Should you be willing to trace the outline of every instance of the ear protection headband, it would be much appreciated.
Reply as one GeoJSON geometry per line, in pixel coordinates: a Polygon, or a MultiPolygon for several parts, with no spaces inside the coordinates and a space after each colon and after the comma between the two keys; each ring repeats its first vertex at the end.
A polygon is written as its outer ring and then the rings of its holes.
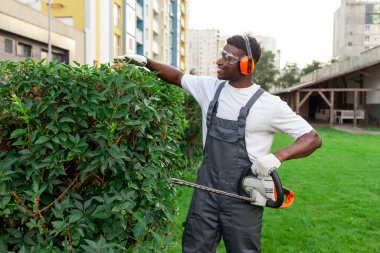
{"type": "Polygon", "coordinates": [[[239,61],[239,65],[238,63],[239,70],[243,75],[247,75],[253,72],[254,70],[255,64],[252,55],[250,44],[248,37],[242,35],[243,40],[244,39],[246,47],[247,54],[245,55],[240,56],[239,61]]]}

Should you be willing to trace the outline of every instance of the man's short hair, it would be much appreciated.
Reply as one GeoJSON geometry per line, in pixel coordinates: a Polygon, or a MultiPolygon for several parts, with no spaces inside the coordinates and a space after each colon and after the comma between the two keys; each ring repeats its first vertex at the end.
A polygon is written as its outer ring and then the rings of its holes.
{"type": "MultiPolygon", "coordinates": [[[[244,35],[249,39],[252,55],[255,65],[256,64],[259,62],[261,55],[261,49],[260,45],[255,38],[247,35],[244,35]]],[[[243,50],[243,51],[247,52],[246,45],[244,39],[241,35],[236,35],[229,37],[227,40],[227,44],[234,46],[239,49],[243,50]]]]}

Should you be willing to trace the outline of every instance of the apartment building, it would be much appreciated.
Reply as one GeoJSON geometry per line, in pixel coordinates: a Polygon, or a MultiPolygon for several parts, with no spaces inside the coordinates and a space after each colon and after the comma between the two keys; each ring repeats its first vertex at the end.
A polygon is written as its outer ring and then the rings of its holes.
{"type": "MultiPolygon", "coordinates": [[[[48,40],[50,33],[52,48],[52,59],[58,61],[73,64],[75,60],[80,63],[84,63],[84,33],[55,19],[51,20],[51,28],[49,33],[49,21],[48,16],[22,3],[28,1],[1,0],[0,9],[0,59],[18,61],[28,57],[38,60],[48,57],[48,40]]],[[[36,0],[32,2],[36,5],[36,0]]]]}
{"type": "Polygon", "coordinates": [[[204,76],[216,76],[217,69],[216,62],[219,57],[218,53],[218,49],[224,46],[224,43],[220,39],[220,35],[219,30],[213,29],[198,30],[194,30],[190,29],[189,32],[189,71],[193,74],[204,76]]]}
{"type": "MultiPolygon", "coordinates": [[[[55,0],[52,6],[52,15],[57,18],[85,32],[86,40],[86,63],[90,64],[105,63],[111,62],[115,56],[127,53],[134,53],[143,54],[154,59],[170,64],[185,71],[185,60],[186,52],[185,47],[187,27],[187,8],[188,4],[186,0],[74,0],[55,0]]],[[[49,5],[43,4],[47,0],[38,0],[41,4],[41,10],[46,13],[49,5]]]]}
{"type": "Polygon", "coordinates": [[[267,51],[271,51],[274,55],[274,64],[276,68],[276,69],[280,70],[281,51],[277,48],[277,40],[273,37],[269,36],[257,35],[253,35],[260,44],[263,49],[267,51]]]}
{"type": "MultiPolygon", "coordinates": [[[[130,53],[138,53],[172,65],[184,71],[186,70],[186,62],[187,52],[186,48],[188,20],[187,16],[188,8],[188,0],[49,0],[7,0],[0,5],[5,6],[10,2],[17,1],[48,15],[50,6],[51,15],[54,21],[52,28],[58,30],[64,24],[77,30],[84,34],[83,50],[84,58],[83,63],[89,64],[110,63],[115,56],[130,53]]],[[[53,42],[53,48],[58,48],[53,42]]]]}
{"type": "Polygon", "coordinates": [[[380,1],[360,0],[342,0],[340,8],[335,12],[334,17],[333,49],[333,57],[345,58],[351,56],[359,56],[361,52],[365,51],[380,45],[380,1]]]}

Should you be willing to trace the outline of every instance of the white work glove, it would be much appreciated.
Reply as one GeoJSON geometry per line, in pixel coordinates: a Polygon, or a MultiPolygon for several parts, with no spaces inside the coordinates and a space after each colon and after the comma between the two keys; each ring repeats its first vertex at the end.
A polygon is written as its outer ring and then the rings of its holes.
{"type": "Polygon", "coordinates": [[[260,206],[265,206],[268,198],[274,200],[274,183],[271,177],[264,177],[258,176],[257,178],[250,176],[244,178],[242,183],[245,191],[250,193],[250,196],[254,201],[251,202],[252,204],[260,206]]]}
{"type": "Polygon", "coordinates": [[[260,157],[253,162],[251,169],[253,174],[258,175],[260,175],[266,177],[270,176],[270,174],[278,168],[280,167],[281,163],[281,161],[273,154],[267,154],[267,155],[260,157]]]}
{"type": "Polygon", "coordinates": [[[132,54],[128,54],[124,55],[115,57],[113,61],[114,61],[115,64],[121,63],[122,64],[132,64],[138,66],[144,67],[147,63],[147,59],[146,57],[142,55],[132,54]]]}

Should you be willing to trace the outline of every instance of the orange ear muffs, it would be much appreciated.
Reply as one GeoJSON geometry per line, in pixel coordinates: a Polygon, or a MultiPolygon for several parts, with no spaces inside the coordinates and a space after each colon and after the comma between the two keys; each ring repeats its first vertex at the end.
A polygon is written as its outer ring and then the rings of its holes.
{"type": "Polygon", "coordinates": [[[239,70],[242,75],[247,75],[251,73],[253,73],[255,67],[254,60],[249,58],[248,56],[242,56],[239,61],[238,68],[239,66],[239,70]]]}
{"type": "Polygon", "coordinates": [[[251,49],[248,37],[242,35],[243,39],[244,39],[247,53],[247,55],[243,56],[240,57],[238,66],[239,70],[242,75],[246,75],[251,74],[254,70],[255,65],[254,62],[252,55],[251,49]]]}

